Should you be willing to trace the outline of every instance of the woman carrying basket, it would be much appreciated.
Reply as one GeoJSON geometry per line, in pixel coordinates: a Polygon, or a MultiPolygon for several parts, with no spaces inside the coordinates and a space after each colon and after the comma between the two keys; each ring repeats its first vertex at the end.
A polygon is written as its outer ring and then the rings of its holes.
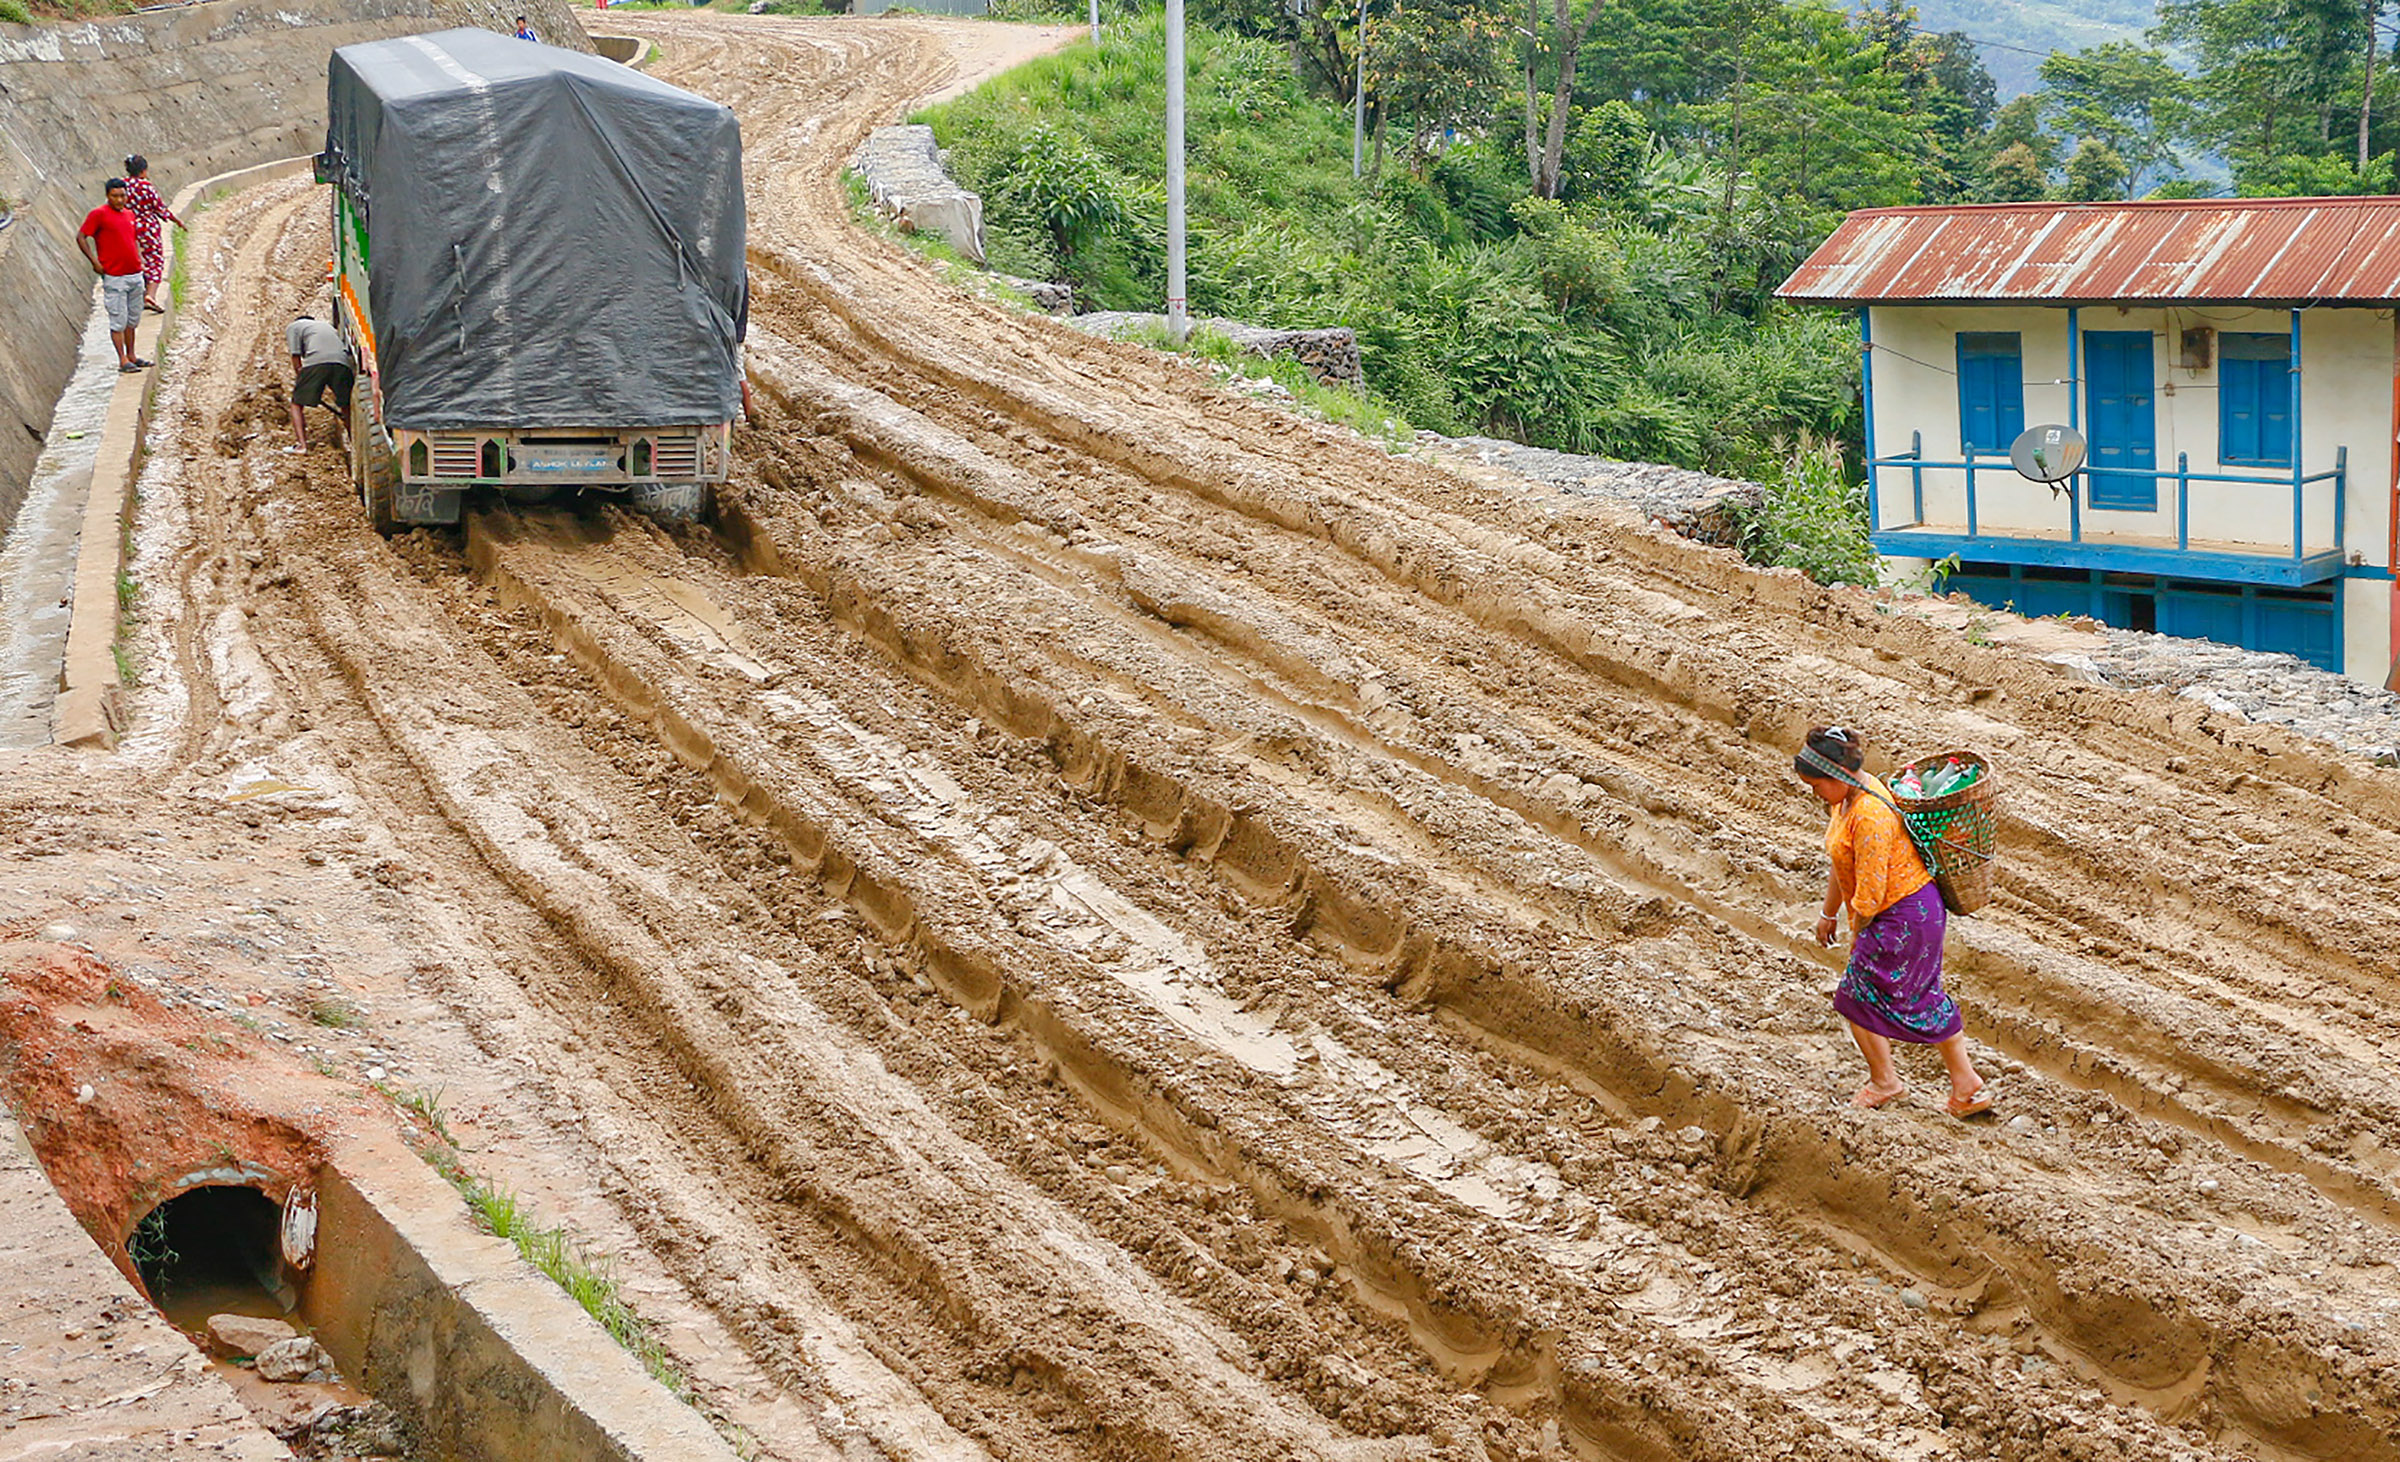
{"type": "Polygon", "coordinates": [[[1986,1112],[1993,1106],[1993,1094],[1968,1057],[1961,1015],[1941,984],[1941,963],[1947,915],[1938,891],[1883,783],[1863,771],[1863,746],[1853,731],[1813,728],[1793,765],[1796,772],[1832,810],[1825,846],[1833,865],[1815,935],[1822,946],[1834,944],[1840,907],[1849,907],[1853,954],[1833,1000],[1867,1062],[1869,1078],[1852,1099],[1855,1106],[1878,1109],[1905,1094],[1891,1057],[1893,1041],[1937,1046],[1952,1082],[1946,1110],[1961,1119],[1986,1112]]]}

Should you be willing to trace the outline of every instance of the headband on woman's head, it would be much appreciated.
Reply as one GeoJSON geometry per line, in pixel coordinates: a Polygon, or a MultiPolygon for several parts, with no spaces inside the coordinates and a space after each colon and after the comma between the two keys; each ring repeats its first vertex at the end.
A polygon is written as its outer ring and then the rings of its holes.
{"type": "Polygon", "coordinates": [[[1838,781],[1850,786],[1864,788],[1854,772],[1832,761],[1805,745],[1798,754],[1797,761],[1810,771],[1826,779],[1838,781]]]}

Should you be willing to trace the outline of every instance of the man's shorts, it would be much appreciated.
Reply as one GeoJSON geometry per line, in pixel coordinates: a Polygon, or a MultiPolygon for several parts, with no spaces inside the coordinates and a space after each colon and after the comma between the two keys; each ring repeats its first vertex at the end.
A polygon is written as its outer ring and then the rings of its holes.
{"type": "Polygon", "coordinates": [[[302,408],[322,404],[328,388],[332,392],[335,409],[346,416],[350,410],[355,371],[350,365],[340,363],[324,362],[306,366],[300,371],[291,394],[291,401],[302,408]]]}
{"type": "Polygon", "coordinates": [[[113,332],[131,329],[139,322],[144,296],[144,276],[137,272],[131,274],[102,276],[102,294],[109,327],[113,332]]]}

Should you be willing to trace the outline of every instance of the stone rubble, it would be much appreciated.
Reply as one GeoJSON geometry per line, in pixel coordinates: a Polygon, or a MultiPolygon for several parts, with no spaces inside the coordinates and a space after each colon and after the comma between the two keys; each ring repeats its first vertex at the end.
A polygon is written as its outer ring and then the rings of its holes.
{"type": "Polygon", "coordinates": [[[296,1336],[272,1344],[255,1354],[254,1369],[262,1379],[272,1382],[294,1382],[329,1379],[333,1373],[333,1359],[318,1342],[308,1336],[296,1336]]]}
{"type": "Polygon", "coordinates": [[[275,1434],[304,1462],[348,1462],[352,1459],[401,1458],[417,1454],[407,1429],[393,1411],[380,1401],[363,1405],[323,1404],[307,1415],[274,1427],[275,1434]]]}
{"type": "Polygon", "coordinates": [[[1063,316],[1074,314],[1074,291],[1071,285],[1052,281],[1038,280],[1003,274],[994,274],[995,279],[1031,300],[1037,307],[1050,314],[1063,316]]]}
{"type": "Polygon", "coordinates": [[[299,1333],[294,1327],[281,1321],[234,1314],[217,1314],[209,1317],[206,1326],[209,1341],[219,1353],[229,1356],[257,1356],[276,1345],[297,1338],[299,1333]]]}
{"type": "Polygon", "coordinates": [[[2400,766],[2400,694],[2311,666],[2287,654],[2250,651],[2213,642],[2109,628],[2104,646],[2089,654],[2063,654],[2046,657],[2086,679],[2131,690],[2158,690],[2194,700],[2214,711],[2258,723],[2282,726],[2391,766],[2400,766]]]}
{"type": "Polygon", "coordinates": [[[1661,464],[1622,462],[1599,456],[1564,453],[1486,437],[1449,438],[1421,431],[1418,439],[1439,453],[1461,454],[1562,491],[1617,500],[1689,537],[1721,547],[1739,547],[1739,513],[1759,506],[1763,490],[1760,485],[1661,464]]]}
{"type": "MultiPolygon", "coordinates": [[[[1206,328],[1223,335],[1248,354],[1264,359],[1290,358],[1303,365],[1318,382],[1331,385],[1363,385],[1363,370],[1355,332],[1346,327],[1282,330],[1253,326],[1219,316],[1192,322],[1194,329],[1206,328]]],[[[1133,330],[1164,331],[1167,317],[1160,313],[1097,311],[1075,316],[1068,322],[1091,333],[1115,339],[1133,330]]]]}

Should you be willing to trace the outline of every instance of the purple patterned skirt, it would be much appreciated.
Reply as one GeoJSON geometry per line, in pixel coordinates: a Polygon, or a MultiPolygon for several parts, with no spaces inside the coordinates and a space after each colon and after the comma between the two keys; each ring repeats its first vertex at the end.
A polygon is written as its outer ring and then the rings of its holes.
{"type": "Polygon", "coordinates": [[[1940,973],[1947,914],[1936,886],[1930,883],[1876,916],[1857,934],[1848,968],[1834,996],[1835,1009],[1852,1024],[1896,1042],[1937,1044],[1959,1034],[1964,1026],[1959,1010],[1943,989],[1940,973]]]}

